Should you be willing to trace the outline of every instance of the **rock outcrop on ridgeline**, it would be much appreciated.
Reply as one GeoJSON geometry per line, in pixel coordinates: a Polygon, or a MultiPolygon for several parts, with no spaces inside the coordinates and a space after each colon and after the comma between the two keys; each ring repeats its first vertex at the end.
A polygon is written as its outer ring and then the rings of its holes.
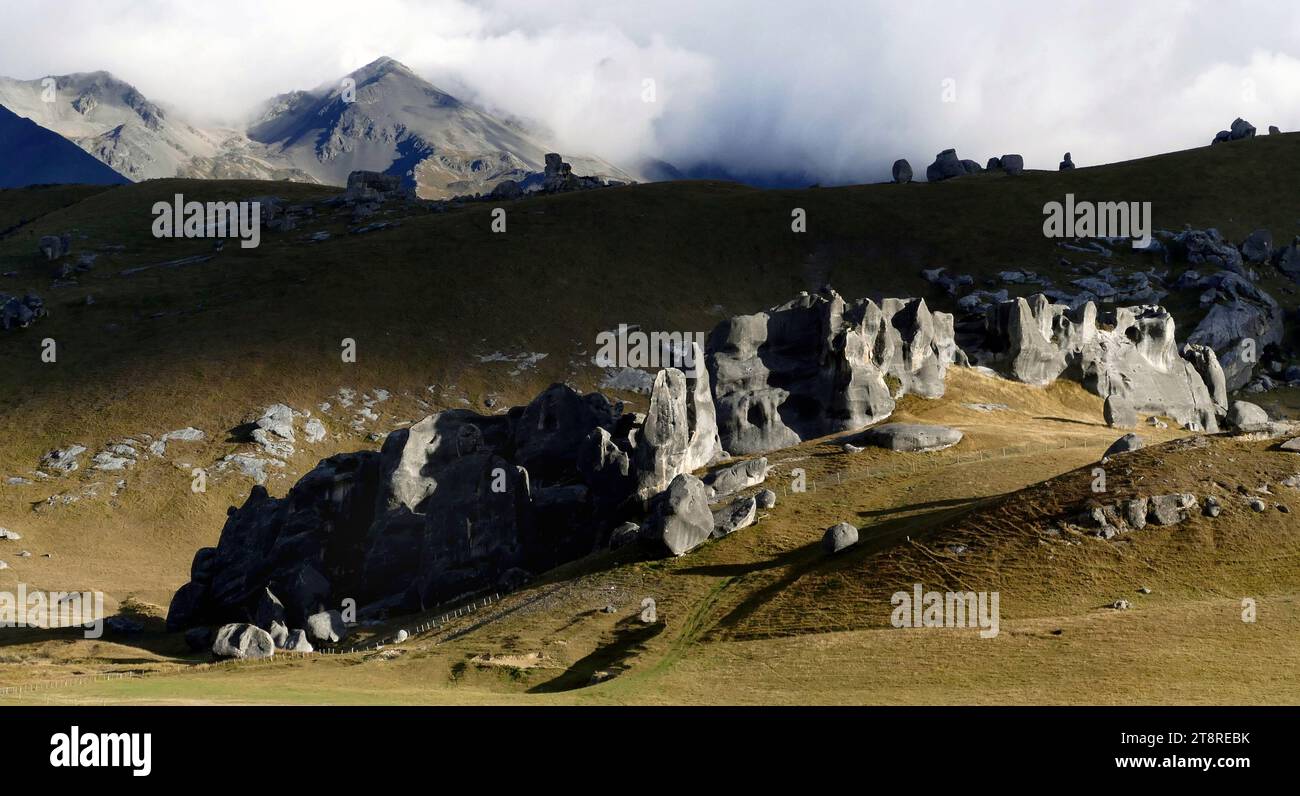
{"type": "Polygon", "coordinates": [[[1159,306],[1119,307],[1100,315],[1091,301],[1076,309],[1052,304],[1040,293],[1029,299],[1019,298],[990,307],[983,346],[993,366],[1017,381],[1043,386],[1061,377],[1076,379],[1097,396],[1113,398],[1138,412],[1170,416],[1185,427],[1216,432],[1223,408],[1197,368],[1198,363],[1178,354],[1173,316],[1159,306]]]}
{"type": "Polygon", "coordinates": [[[762,313],[734,317],[715,328],[706,345],[706,362],[711,380],[722,447],[733,455],[765,452],[829,434],[863,428],[892,414],[896,398],[909,393],[931,398],[943,396],[947,367],[967,360],[954,341],[953,316],[929,310],[923,299],[886,299],[879,305],[867,298],[849,304],[831,289],[818,294],[803,293],[792,301],[762,313]]]}

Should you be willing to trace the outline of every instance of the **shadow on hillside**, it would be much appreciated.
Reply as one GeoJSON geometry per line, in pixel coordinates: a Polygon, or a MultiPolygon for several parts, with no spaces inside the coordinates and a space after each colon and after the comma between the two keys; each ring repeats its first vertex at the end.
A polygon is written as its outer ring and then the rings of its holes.
{"type": "Polygon", "coordinates": [[[1075,419],[1050,416],[1036,416],[1032,419],[1069,424],[1080,425],[1088,427],[1102,427],[1107,425],[1103,422],[1083,421],[1075,419]]]}
{"type": "Polygon", "coordinates": [[[612,634],[602,637],[602,643],[592,652],[580,659],[558,676],[529,689],[528,693],[551,693],[573,690],[589,686],[617,676],[630,667],[624,661],[645,651],[645,644],[666,630],[666,624],[662,621],[644,625],[638,618],[630,617],[618,622],[612,634]],[[599,678],[595,677],[599,671],[605,674],[599,678]]]}
{"type": "Polygon", "coordinates": [[[890,519],[861,528],[862,537],[858,544],[834,556],[826,556],[819,541],[790,551],[761,564],[738,567],[700,567],[693,570],[679,570],[680,574],[743,574],[747,572],[769,571],[777,574],[718,620],[707,632],[711,635],[737,628],[769,602],[797,584],[805,575],[855,569],[854,577],[869,577],[871,573],[865,573],[860,570],[868,561],[881,553],[895,549],[911,540],[920,540],[941,532],[944,526],[974,503],[982,503],[982,500],[936,501],[929,505],[937,507],[925,513],[890,519]]]}

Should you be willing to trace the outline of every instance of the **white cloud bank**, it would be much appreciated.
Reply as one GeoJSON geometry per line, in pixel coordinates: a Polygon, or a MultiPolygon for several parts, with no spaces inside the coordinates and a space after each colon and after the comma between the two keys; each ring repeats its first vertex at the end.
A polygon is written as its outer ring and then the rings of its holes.
{"type": "Polygon", "coordinates": [[[1080,166],[1203,145],[1240,114],[1261,128],[1300,129],[1300,5],[1290,0],[1146,0],[960,2],[956,0],[785,2],[768,0],[661,0],[651,3],[513,0],[364,0],[229,0],[220,4],[101,0],[9,1],[0,35],[0,74],[24,78],[106,68],[148,96],[197,116],[234,118],[275,93],[324,84],[381,55],[392,55],[453,94],[548,125],[560,147],[627,162],[650,155],[681,165],[707,160],[739,172],[804,171],[827,183],[884,179],[894,158],[908,157],[919,172],[946,146],[981,162],[991,156],[1020,151],[1031,168],[1053,168],[1067,149],[1080,166]],[[646,79],[654,80],[655,102],[642,101],[646,79]],[[955,88],[955,101],[945,103],[944,86],[955,88]]]}

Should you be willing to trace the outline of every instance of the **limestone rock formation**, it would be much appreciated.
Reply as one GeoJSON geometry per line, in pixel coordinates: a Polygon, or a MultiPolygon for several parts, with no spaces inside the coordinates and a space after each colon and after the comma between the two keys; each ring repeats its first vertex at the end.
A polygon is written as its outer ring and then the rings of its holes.
{"type": "Polygon", "coordinates": [[[710,387],[709,373],[702,366],[703,352],[694,344],[694,375],[690,378],[678,368],[664,368],[656,374],[651,393],[649,410],[637,436],[633,455],[639,475],[638,494],[644,499],[664,490],[677,475],[691,472],[720,458],[723,452],[710,387]]]}
{"type": "Polygon", "coordinates": [[[909,162],[905,159],[900,159],[895,161],[892,168],[892,179],[894,183],[910,183],[913,178],[913,172],[909,162]]]}
{"type": "Polygon", "coordinates": [[[766,312],[735,317],[718,325],[708,339],[706,362],[711,380],[722,447],[733,455],[765,452],[829,434],[858,429],[888,417],[897,397],[910,393],[932,398],[943,396],[946,369],[953,363],[966,364],[966,358],[954,341],[953,316],[929,310],[923,299],[885,299],[880,305],[865,299],[849,304],[832,290],[817,294],[803,293],[794,300],[766,312]]]}
{"type": "Polygon", "coordinates": [[[1216,403],[1195,364],[1179,355],[1176,348],[1173,316],[1159,306],[1118,307],[1100,317],[1091,301],[1074,310],[1064,305],[1052,305],[1040,293],[1027,300],[1021,297],[992,307],[987,315],[985,348],[994,367],[1015,380],[1043,386],[1065,375],[1078,380],[1090,391],[1104,398],[1113,396],[1138,412],[1171,416],[1181,424],[1209,431],[1218,430],[1216,403]]]}

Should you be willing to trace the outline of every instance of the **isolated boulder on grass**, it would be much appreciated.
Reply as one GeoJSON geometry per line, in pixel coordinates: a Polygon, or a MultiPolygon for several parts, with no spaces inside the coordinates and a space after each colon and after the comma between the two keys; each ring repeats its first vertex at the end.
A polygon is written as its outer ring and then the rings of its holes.
{"type": "Polygon", "coordinates": [[[859,540],[858,528],[848,523],[842,522],[828,528],[823,537],[822,543],[823,551],[828,555],[834,555],[856,544],[859,540]]]}

